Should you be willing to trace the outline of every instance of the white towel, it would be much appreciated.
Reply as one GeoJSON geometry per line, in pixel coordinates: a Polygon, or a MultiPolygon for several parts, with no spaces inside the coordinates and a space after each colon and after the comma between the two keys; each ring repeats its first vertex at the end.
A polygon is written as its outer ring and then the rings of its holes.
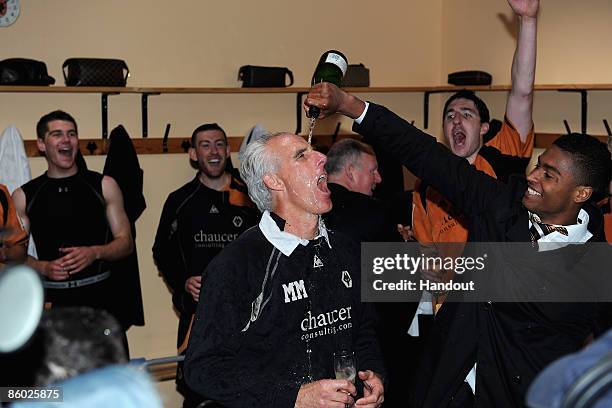
{"type": "MultiPolygon", "coordinates": [[[[27,182],[31,180],[31,171],[28,158],[25,151],[23,140],[18,130],[15,125],[11,125],[4,130],[0,136],[0,183],[5,184],[11,194],[18,188],[27,182]]],[[[36,249],[31,234],[28,246],[28,254],[37,259],[36,249]]]]}
{"type": "Polygon", "coordinates": [[[28,159],[25,150],[23,141],[19,132],[15,125],[11,125],[4,130],[0,136],[0,182],[6,185],[11,193],[16,189],[31,179],[31,172],[28,159]]]}

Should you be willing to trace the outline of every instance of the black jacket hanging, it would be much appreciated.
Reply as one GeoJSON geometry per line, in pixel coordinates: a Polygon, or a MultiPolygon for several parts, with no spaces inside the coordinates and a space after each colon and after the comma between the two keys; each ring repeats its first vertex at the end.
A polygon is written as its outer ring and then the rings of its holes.
{"type": "MultiPolygon", "coordinates": [[[[135,223],[146,207],[146,203],[143,193],[143,171],[140,167],[137,155],[131,139],[123,126],[119,124],[111,133],[109,139],[110,143],[104,168],[103,174],[110,176],[116,181],[120,188],[123,196],[125,210],[130,223],[133,239],[136,240],[135,223]]],[[[136,247],[134,245],[134,251],[127,257],[113,263],[113,274],[111,278],[113,285],[117,291],[117,299],[115,315],[119,317],[123,328],[127,330],[131,325],[144,326],[144,315],[136,247]]]]}

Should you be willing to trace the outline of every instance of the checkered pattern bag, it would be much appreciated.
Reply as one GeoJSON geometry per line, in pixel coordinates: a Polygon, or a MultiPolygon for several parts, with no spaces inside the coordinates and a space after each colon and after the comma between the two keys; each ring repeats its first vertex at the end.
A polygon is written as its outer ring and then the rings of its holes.
{"type": "Polygon", "coordinates": [[[87,58],[70,58],[64,62],[62,68],[66,86],[101,86],[122,87],[126,86],[127,79],[129,75],[129,69],[125,61],[117,59],[87,58]]]}

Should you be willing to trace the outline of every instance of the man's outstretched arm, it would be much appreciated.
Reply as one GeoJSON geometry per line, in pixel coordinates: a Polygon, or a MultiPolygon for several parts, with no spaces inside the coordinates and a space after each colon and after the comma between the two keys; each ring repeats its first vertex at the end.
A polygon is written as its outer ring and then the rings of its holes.
{"type": "Polygon", "coordinates": [[[512,86],[506,105],[506,116],[518,131],[522,142],[524,143],[533,126],[532,114],[533,110],[533,92],[535,76],[537,40],[537,15],[539,7],[539,0],[507,0],[510,6],[518,17],[519,23],[518,39],[511,70],[512,86]]]}
{"type": "Polygon", "coordinates": [[[363,135],[368,143],[380,145],[411,171],[448,198],[455,206],[468,216],[490,208],[491,202],[499,199],[500,193],[513,194],[517,192],[512,189],[519,188],[518,184],[506,187],[495,179],[477,170],[464,159],[453,154],[448,149],[437,142],[435,138],[421,131],[387,109],[371,102],[366,109],[366,103],[332,84],[320,83],[312,87],[304,103],[306,109],[310,106],[320,107],[322,114],[318,117],[325,117],[337,112],[356,119],[352,129],[363,135]]]}

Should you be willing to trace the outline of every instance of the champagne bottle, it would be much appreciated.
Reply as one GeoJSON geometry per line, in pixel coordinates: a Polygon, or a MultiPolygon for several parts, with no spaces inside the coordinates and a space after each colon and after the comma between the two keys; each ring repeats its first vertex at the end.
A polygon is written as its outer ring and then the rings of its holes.
{"type": "MultiPolygon", "coordinates": [[[[328,82],[340,86],[343,77],[346,72],[348,64],[346,57],[341,52],[334,50],[329,50],[322,54],[312,77],[311,85],[322,82],[328,82]]],[[[309,107],[309,118],[317,118],[320,113],[320,109],[316,107],[309,107]]]]}

